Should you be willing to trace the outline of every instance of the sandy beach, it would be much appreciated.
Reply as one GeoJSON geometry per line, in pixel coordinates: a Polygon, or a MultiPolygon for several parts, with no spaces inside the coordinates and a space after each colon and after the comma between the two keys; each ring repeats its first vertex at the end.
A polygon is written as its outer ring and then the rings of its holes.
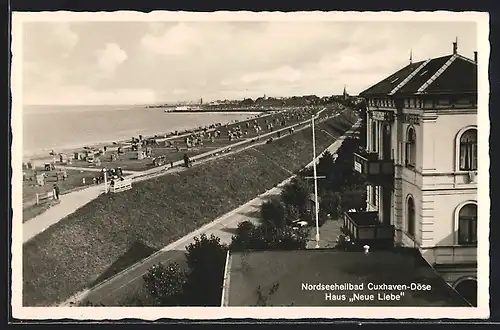
{"type": "MultiPolygon", "coordinates": [[[[71,155],[75,152],[81,151],[86,147],[98,149],[105,147],[110,147],[130,143],[131,139],[121,139],[106,141],[95,143],[82,144],[64,148],[45,149],[45,151],[23,155],[23,163],[31,162],[35,166],[40,166],[47,162],[50,162],[58,158],[58,154],[64,154],[71,155]],[[50,155],[51,151],[53,151],[55,155],[50,155]]],[[[214,123],[202,126],[193,127],[188,129],[179,130],[175,135],[176,130],[172,130],[168,132],[156,133],[143,136],[143,139],[147,139],[157,137],[162,137],[167,139],[173,139],[185,136],[214,125],[230,125],[239,122],[244,122],[259,117],[270,115],[272,113],[258,112],[254,112],[250,113],[241,113],[245,115],[249,115],[245,120],[232,120],[228,122],[224,122],[214,123]]],[[[141,134],[136,134],[135,137],[137,137],[141,134]]]]}

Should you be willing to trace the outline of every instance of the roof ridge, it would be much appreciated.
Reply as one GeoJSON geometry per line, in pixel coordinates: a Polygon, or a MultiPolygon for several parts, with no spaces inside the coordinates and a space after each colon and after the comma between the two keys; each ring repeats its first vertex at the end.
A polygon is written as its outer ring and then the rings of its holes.
{"type": "Polygon", "coordinates": [[[412,79],[417,73],[431,61],[431,59],[429,59],[425,61],[421,61],[422,63],[409,75],[392,90],[389,94],[389,95],[393,95],[395,93],[401,88],[408,83],[408,81],[412,79]]]}
{"type": "Polygon", "coordinates": [[[453,54],[441,67],[417,90],[417,94],[422,93],[424,92],[426,88],[438,78],[455,60],[458,56],[457,54],[453,54]]]}
{"type": "Polygon", "coordinates": [[[459,58],[473,64],[477,64],[476,62],[469,58],[465,56],[458,54],[456,54],[458,58],[459,58]]]}

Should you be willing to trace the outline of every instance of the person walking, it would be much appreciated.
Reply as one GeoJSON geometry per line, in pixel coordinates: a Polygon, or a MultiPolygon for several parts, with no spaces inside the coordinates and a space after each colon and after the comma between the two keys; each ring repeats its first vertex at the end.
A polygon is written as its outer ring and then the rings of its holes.
{"type": "Polygon", "coordinates": [[[55,199],[58,200],[59,200],[59,196],[60,192],[59,188],[55,183],[54,185],[54,189],[53,187],[54,195],[55,199]]]}

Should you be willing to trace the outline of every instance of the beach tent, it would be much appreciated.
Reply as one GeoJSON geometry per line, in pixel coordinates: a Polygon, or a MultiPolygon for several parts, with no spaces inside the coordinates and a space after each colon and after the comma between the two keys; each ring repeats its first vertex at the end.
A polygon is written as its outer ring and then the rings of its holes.
{"type": "Polygon", "coordinates": [[[36,177],[36,181],[38,186],[44,186],[45,182],[45,177],[44,173],[40,173],[42,174],[37,174],[36,177]]]}
{"type": "Polygon", "coordinates": [[[74,159],[77,160],[84,160],[85,158],[85,153],[81,152],[75,152],[74,155],[74,159]]]}
{"type": "Polygon", "coordinates": [[[60,163],[66,164],[67,162],[68,164],[68,156],[65,154],[64,153],[60,153],[59,155],[59,159],[60,163]]]}
{"type": "Polygon", "coordinates": [[[140,160],[144,159],[145,157],[145,152],[143,150],[139,150],[138,152],[137,150],[137,159],[140,160]]]}
{"type": "Polygon", "coordinates": [[[55,169],[55,168],[54,164],[50,163],[45,163],[44,166],[45,171],[51,171],[55,169]]]}

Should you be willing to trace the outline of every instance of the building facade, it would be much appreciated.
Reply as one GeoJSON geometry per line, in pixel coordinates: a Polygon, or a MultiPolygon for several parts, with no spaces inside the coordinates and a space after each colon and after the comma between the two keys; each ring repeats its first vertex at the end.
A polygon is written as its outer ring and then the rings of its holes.
{"type": "Polygon", "coordinates": [[[370,183],[367,196],[367,214],[374,215],[378,223],[380,236],[384,227],[392,229],[390,237],[395,246],[417,247],[422,255],[450,284],[473,304],[477,303],[477,162],[477,51],[472,59],[457,54],[457,44],[453,42],[453,51],[451,55],[410,64],[361,93],[367,104],[366,150],[355,155],[355,170],[365,173],[370,183]]]}

